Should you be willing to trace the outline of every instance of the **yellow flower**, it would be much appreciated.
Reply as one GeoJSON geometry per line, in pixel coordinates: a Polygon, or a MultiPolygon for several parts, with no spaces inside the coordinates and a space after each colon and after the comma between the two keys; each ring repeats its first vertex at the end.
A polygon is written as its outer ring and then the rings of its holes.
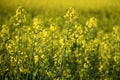
{"type": "Polygon", "coordinates": [[[26,73],[30,73],[29,69],[26,69],[22,67],[19,68],[20,72],[24,73],[28,72],[26,73]]]}
{"type": "Polygon", "coordinates": [[[86,22],[86,26],[90,29],[96,27],[97,27],[97,19],[93,17],[91,18],[86,22]]]}
{"type": "Polygon", "coordinates": [[[47,71],[47,74],[49,77],[53,75],[52,74],[50,71],[47,71]]]}
{"type": "Polygon", "coordinates": [[[38,57],[39,59],[38,55],[35,55],[34,58],[34,62],[37,63],[38,61],[38,57]]]}
{"type": "Polygon", "coordinates": [[[101,71],[102,73],[103,65],[100,65],[99,69],[100,73],[101,71]]]}
{"type": "Polygon", "coordinates": [[[41,58],[44,59],[45,57],[44,53],[43,55],[42,53],[41,58]]]}
{"type": "Polygon", "coordinates": [[[89,67],[87,63],[84,63],[84,68],[88,68],[89,67]]]}

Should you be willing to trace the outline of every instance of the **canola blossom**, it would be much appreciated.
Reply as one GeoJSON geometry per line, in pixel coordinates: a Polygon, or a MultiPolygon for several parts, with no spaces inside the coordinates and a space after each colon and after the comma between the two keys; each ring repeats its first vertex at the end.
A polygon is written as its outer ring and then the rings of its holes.
{"type": "Polygon", "coordinates": [[[104,32],[103,30],[99,30],[99,26],[98,25],[97,20],[94,16],[86,21],[85,25],[80,24],[76,19],[80,17],[79,16],[77,12],[74,8],[69,8],[65,15],[63,15],[66,26],[64,26],[61,30],[61,28],[57,23],[51,22],[50,21],[51,25],[46,26],[44,20],[40,19],[39,17],[35,17],[32,19],[25,9],[23,7],[20,7],[16,10],[16,14],[10,19],[8,24],[6,24],[2,25],[0,32],[0,79],[4,80],[116,80],[120,79],[120,27],[118,26],[114,26],[112,31],[110,32],[104,32]]]}

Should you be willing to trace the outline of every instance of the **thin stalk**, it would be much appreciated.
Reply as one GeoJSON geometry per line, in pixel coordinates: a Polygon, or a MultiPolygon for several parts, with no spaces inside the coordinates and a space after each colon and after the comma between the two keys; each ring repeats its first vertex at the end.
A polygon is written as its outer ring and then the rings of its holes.
{"type": "Polygon", "coordinates": [[[20,31],[21,23],[18,27],[18,40],[19,38],[18,43],[18,49],[16,55],[16,79],[18,79],[18,55],[20,51],[20,31]]]}

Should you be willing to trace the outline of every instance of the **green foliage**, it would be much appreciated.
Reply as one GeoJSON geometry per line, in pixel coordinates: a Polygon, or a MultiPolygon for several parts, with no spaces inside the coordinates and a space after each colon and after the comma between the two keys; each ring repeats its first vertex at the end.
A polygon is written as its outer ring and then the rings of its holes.
{"type": "Polygon", "coordinates": [[[86,21],[85,25],[81,25],[79,21],[77,21],[77,18],[79,18],[78,12],[73,8],[68,9],[67,13],[65,14],[62,26],[62,28],[56,23],[61,23],[59,21],[59,16],[56,22],[49,20],[49,23],[46,27],[45,20],[38,17],[31,18],[29,14],[26,12],[24,8],[20,7],[16,10],[16,14],[10,19],[8,24],[2,25],[2,27],[0,33],[0,79],[19,80],[23,79],[28,80],[62,80],[104,80],[116,80],[120,79],[119,74],[120,76],[120,27],[118,26],[114,26],[112,31],[107,33],[102,30],[100,30],[97,22],[97,18],[93,17],[86,21]]]}

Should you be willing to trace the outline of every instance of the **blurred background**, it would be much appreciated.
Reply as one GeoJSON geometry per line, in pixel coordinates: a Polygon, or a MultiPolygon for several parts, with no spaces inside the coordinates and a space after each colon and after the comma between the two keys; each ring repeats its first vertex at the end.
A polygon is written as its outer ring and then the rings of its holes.
{"type": "Polygon", "coordinates": [[[14,8],[18,6],[19,5],[23,5],[24,7],[31,8],[40,8],[41,7],[52,8],[67,7],[72,6],[82,8],[93,8],[91,9],[100,8],[114,6],[119,6],[120,0],[10,0],[12,1],[8,0],[0,0],[0,7],[9,8],[14,8]]]}
{"type": "Polygon", "coordinates": [[[115,25],[120,25],[120,0],[0,0],[0,27],[3,24],[7,23],[7,22],[10,18],[12,16],[15,14],[15,10],[16,10],[18,6],[23,6],[28,12],[32,17],[32,18],[36,16],[40,16],[41,18],[45,19],[45,17],[49,18],[53,17],[52,18],[60,16],[62,18],[66,12],[66,11],[69,7],[73,7],[78,10],[80,17],[80,21],[83,25],[85,22],[85,21],[94,16],[95,17],[98,19],[99,25],[100,26],[107,31],[109,26],[110,28],[115,25]]]}

